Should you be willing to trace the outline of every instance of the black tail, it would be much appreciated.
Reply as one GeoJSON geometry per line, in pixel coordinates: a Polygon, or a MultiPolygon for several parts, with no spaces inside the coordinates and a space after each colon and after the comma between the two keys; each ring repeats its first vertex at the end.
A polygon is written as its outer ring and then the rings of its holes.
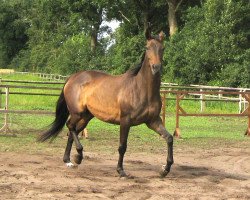
{"type": "Polygon", "coordinates": [[[37,140],[40,142],[43,142],[51,138],[52,139],[56,138],[64,126],[68,118],[69,114],[69,113],[65,99],[63,89],[57,102],[56,109],[55,117],[54,121],[50,126],[49,130],[48,130],[40,135],[37,140]]]}

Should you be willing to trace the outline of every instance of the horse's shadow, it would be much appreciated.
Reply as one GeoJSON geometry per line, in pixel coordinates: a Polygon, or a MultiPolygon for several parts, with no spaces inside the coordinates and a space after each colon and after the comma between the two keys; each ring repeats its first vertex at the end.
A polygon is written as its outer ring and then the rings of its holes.
{"type": "MultiPolygon", "coordinates": [[[[248,175],[237,173],[232,173],[222,170],[210,167],[200,166],[186,165],[178,164],[174,164],[173,167],[170,172],[167,176],[167,178],[172,179],[193,179],[206,178],[210,181],[215,183],[219,183],[221,181],[225,179],[229,179],[242,181],[250,179],[250,175],[248,175]]],[[[161,170],[159,166],[154,164],[151,164],[147,162],[141,162],[129,161],[130,164],[134,164],[132,168],[136,171],[144,171],[151,172],[153,171],[157,173],[161,170]]],[[[147,177],[150,178],[157,178],[157,175],[152,175],[152,173],[147,177]]]]}
{"type": "Polygon", "coordinates": [[[245,180],[249,180],[250,178],[250,176],[241,174],[238,174],[226,172],[225,171],[209,167],[197,166],[186,165],[176,164],[173,168],[169,175],[170,175],[171,178],[178,177],[176,178],[189,179],[195,179],[199,178],[204,177],[208,178],[211,182],[219,182],[225,179],[230,179],[243,181],[245,180]]]}

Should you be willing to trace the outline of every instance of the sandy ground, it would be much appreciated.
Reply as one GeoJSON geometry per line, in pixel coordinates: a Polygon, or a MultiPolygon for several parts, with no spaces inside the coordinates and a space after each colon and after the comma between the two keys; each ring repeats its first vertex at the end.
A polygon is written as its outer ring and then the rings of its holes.
{"type": "Polygon", "coordinates": [[[242,200],[246,199],[250,199],[250,149],[228,148],[212,150],[202,150],[196,149],[188,150],[179,148],[175,150],[175,163],[170,174],[162,180],[159,176],[159,171],[165,160],[164,154],[159,155],[142,153],[125,154],[125,169],[132,177],[128,179],[121,179],[116,172],[117,155],[110,155],[98,153],[85,152],[85,159],[83,163],[76,168],[66,168],[62,161],[62,155],[29,154],[17,153],[0,153],[0,199],[89,199],[151,199],[149,200],[174,199],[178,200],[185,199],[238,199],[242,200]]]}

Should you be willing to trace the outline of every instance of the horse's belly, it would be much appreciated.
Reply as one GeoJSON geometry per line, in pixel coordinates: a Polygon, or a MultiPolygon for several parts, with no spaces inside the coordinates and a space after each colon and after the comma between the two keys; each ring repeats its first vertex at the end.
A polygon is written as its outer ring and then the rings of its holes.
{"type": "Polygon", "coordinates": [[[97,105],[93,106],[90,104],[88,105],[87,106],[88,110],[97,118],[102,121],[115,124],[119,124],[120,122],[120,113],[119,109],[116,108],[116,106],[112,106],[112,107],[105,105],[100,105],[100,103],[97,107],[97,105]]]}

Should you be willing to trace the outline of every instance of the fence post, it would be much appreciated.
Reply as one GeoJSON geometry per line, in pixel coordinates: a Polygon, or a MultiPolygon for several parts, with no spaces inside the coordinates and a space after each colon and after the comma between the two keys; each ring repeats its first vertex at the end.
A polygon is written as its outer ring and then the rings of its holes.
{"type": "Polygon", "coordinates": [[[180,96],[177,92],[176,97],[176,127],[174,132],[174,136],[177,138],[180,138],[180,134],[179,121],[179,114],[180,106],[179,104],[180,100],[180,96]]]}
{"type": "MultiPolygon", "coordinates": [[[[222,99],[223,95],[220,93],[218,95],[219,100],[220,99],[222,99]]],[[[221,92],[223,91],[221,90],[218,91],[221,92]]]]}
{"type": "MultiPolygon", "coordinates": [[[[205,109],[205,103],[204,98],[205,100],[205,94],[201,94],[200,97],[201,100],[200,101],[201,107],[200,112],[203,112],[205,109]]],[[[204,90],[200,89],[200,93],[201,92],[204,90]]]]}
{"type": "Polygon", "coordinates": [[[165,123],[166,111],[166,94],[164,91],[163,96],[162,110],[162,119],[164,127],[165,127],[165,123]]]}
{"type": "Polygon", "coordinates": [[[239,99],[239,115],[242,111],[242,93],[241,95],[242,90],[240,90],[239,99]]]}
{"type": "Polygon", "coordinates": [[[4,124],[2,128],[1,127],[0,132],[4,131],[6,134],[9,129],[8,124],[8,115],[9,99],[9,88],[7,87],[5,88],[6,92],[5,90],[6,94],[5,92],[6,97],[5,98],[5,111],[6,111],[4,115],[4,124]]]}
{"type": "MultiPolygon", "coordinates": [[[[244,97],[243,100],[243,108],[245,111],[246,107],[246,103],[247,101],[244,97]]],[[[243,90],[243,92],[246,92],[246,90],[243,90]]],[[[248,102],[249,104],[249,101],[248,102]]]]}
{"type": "Polygon", "coordinates": [[[244,96],[247,97],[245,99],[248,103],[248,127],[245,133],[245,135],[249,136],[250,138],[250,95],[248,95],[244,96]]]}

